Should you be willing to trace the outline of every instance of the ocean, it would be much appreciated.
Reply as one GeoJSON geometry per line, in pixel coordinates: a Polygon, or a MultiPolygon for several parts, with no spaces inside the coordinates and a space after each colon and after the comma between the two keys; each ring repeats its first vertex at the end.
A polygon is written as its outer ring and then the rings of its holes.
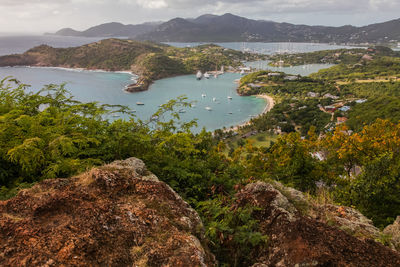
{"type": "MultiPolygon", "coordinates": [[[[195,75],[188,75],[158,80],[150,87],[148,91],[130,94],[122,90],[136,78],[128,73],[99,72],[76,70],[69,70],[57,68],[4,67],[0,69],[0,77],[11,76],[30,86],[28,90],[37,91],[47,84],[57,84],[66,83],[66,87],[77,100],[85,102],[95,101],[104,104],[115,104],[128,106],[136,111],[136,116],[143,120],[149,119],[159,106],[169,100],[183,95],[187,97],[189,102],[194,102],[194,108],[185,108],[180,114],[183,120],[197,119],[199,127],[194,130],[199,131],[204,127],[209,131],[225,127],[229,127],[242,123],[259,114],[263,111],[266,105],[265,100],[254,97],[242,97],[237,95],[236,90],[237,85],[234,81],[240,78],[240,74],[232,73],[227,73],[217,78],[204,79],[200,81],[195,80],[195,75]],[[143,106],[138,106],[135,102],[144,102],[143,106]],[[228,100],[228,96],[233,98],[228,100]]],[[[32,47],[43,43],[57,47],[77,46],[99,40],[99,38],[61,37],[50,36],[12,36],[8,37],[0,37],[0,54],[20,53],[32,47]]],[[[323,64],[274,69],[292,74],[307,75],[311,73],[330,66],[323,64]]],[[[327,45],[320,46],[291,43],[290,46],[298,50],[325,49],[327,45]]],[[[262,69],[269,68],[266,61],[260,62],[249,62],[248,65],[262,69]]],[[[264,45],[269,49],[283,47],[268,43],[264,45]]],[[[228,43],[230,47],[240,47],[241,43],[228,43]]],[[[188,45],[175,43],[174,45],[183,47],[188,45]]],[[[121,117],[127,119],[126,115],[121,117]]],[[[109,119],[117,119],[113,117],[109,119]]]]}

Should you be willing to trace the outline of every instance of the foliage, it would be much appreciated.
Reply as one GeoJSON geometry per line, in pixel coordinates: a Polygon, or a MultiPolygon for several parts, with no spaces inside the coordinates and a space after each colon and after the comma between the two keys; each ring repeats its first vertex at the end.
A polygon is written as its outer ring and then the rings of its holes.
{"type": "Polygon", "coordinates": [[[258,230],[258,221],[251,217],[256,208],[250,206],[242,207],[235,205],[234,200],[221,196],[219,197],[199,203],[199,209],[201,212],[203,220],[205,223],[206,235],[211,242],[212,249],[220,262],[234,266],[252,266],[254,257],[253,252],[267,245],[268,237],[261,234],[258,230]]]}

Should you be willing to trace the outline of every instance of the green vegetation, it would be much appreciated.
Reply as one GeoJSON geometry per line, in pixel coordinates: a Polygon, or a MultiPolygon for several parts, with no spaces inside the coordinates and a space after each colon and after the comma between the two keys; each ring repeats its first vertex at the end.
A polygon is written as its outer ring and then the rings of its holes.
{"type": "Polygon", "coordinates": [[[331,80],[340,81],[354,81],[357,79],[363,80],[372,79],[385,79],[389,80],[390,78],[395,79],[400,73],[400,58],[388,57],[382,57],[374,60],[368,61],[364,61],[355,65],[351,65],[341,64],[328,69],[324,69],[315,74],[311,75],[311,77],[315,78],[331,80]]]}
{"type": "MultiPolygon", "coordinates": [[[[314,195],[318,184],[322,184],[327,191],[335,197],[335,201],[356,207],[373,219],[378,226],[383,226],[393,221],[400,211],[400,199],[398,193],[400,186],[400,124],[379,120],[355,134],[349,135],[345,126],[319,139],[316,134],[315,127],[309,127],[309,131],[303,140],[298,132],[280,136],[269,147],[253,145],[253,140],[245,141],[227,155],[223,132],[214,136],[204,131],[198,134],[191,133],[190,128],[196,122],[180,123],[178,108],[189,104],[183,97],[166,103],[149,121],[136,120],[132,114],[129,121],[118,120],[111,122],[103,118],[114,112],[131,113],[128,109],[118,106],[100,106],[94,103],[81,103],[73,99],[62,86],[49,86],[37,93],[25,93],[23,85],[13,85],[13,80],[3,80],[0,84],[0,197],[5,200],[20,189],[47,178],[70,177],[93,166],[134,156],[143,159],[151,171],[171,186],[200,213],[207,230],[206,234],[210,241],[209,245],[222,265],[233,266],[251,265],[253,257],[249,250],[257,251],[268,244],[268,239],[257,231],[259,222],[251,215],[257,210],[247,206],[238,206],[235,200],[235,193],[245,185],[257,180],[268,181],[275,180],[314,195]],[[166,113],[171,113],[174,119],[169,121],[158,120],[166,113]],[[327,156],[321,160],[315,155],[318,151],[327,156]],[[355,167],[363,171],[361,175],[354,174],[355,167]]],[[[253,137],[256,141],[262,134],[253,137]]]]}
{"type": "MultiPolygon", "coordinates": [[[[259,223],[252,215],[258,211],[254,207],[237,205],[235,194],[245,185],[258,180],[270,182],[277,181],[315,196],[318,191],[323,191],[337,203],[354,206],[374,221],[377,226],[383,227],[391,223],[400,212],[400,118],[400,82],[375,80],[395,75],[398,69],[398,59],[393,57],[379,57],[358,66],[340,65],[308,77],[293,76],[265,71],[256,72],[242,78],[239,91],[242,95],[267,94],[274,97],[276,104],[271,111],[255,119],[239,133],[219,130],[212,134],[204,131],[195,135],[189,130],[197,122],[180,123],[179,108],[190,105],[183,96],[165,104],[149,120],[141,121],[126,107],[77,102],[62,86],[51,85],[36,93],[27,93],[23,85],[12,79],[4,79],[0,84],[0,198],[5,199],[43,179],[59,177],[71,177],[92,167],[119,159],[134,157],[142,158],[150,170],[174,189],[198,211],[204,222],[210,247],[223,266],[253,265],[251,252],[264,248],[268,245],[267,237],[258,232],[259,223]],[[107,121],[106,117],[119,112],[128,113],[130,120],[107,121]],[[348,117],[347,123],[335,125],[338,117],[348,117]],[[167,113],[172,116],[172,120],[164,121],[160,118],[167,113]],[[357,68],[357,75],[352,75],[351,68],[357,68]],[[365,78],[374,80],[371,82],[359,82],[365,78]],[[338,110],[342,105],[350,109],[338,110]],[[329,111],[327,106],[336,107],[329,111]]],[[[172,75],[177,70],[182,73],[195,66],[213,67],[212,55],[222,52],[220,59],[239,56],[213,45],[179,49],[158,45],[165,53],[151,52],[140,58],[146,70],[153,75],[172,75]]]]}
{"type": "Polygon", "coordinates": [[[264,57],[253,54],[246,53],[224,48],[213,44],[203,45],[192,48],[178,48],[162,44],[129,40],[111,39],[101,40],[101,41],[77,47],[67,48],[53,48],[46,45],[42,45],[31,49],[23,54],[0,57],[0,66],[33,65],[76,68],[95,69],[100,69],[110,71],[132,71],[141,76],[141,83],[143,83],[145,88],[154,80],[173,76],[194,73],[198,70],[205,71],[218,70],[223,66],[229,66],[236,67],[241,66],[243,60],[255,60],[264,57]]]}
{"type": "Polygon", "coordinates": [[[345,49],[329,50],[317,51],[308,53],[286,54],[282,54],[271,56],[269,60],[272,60],[271,65],[297,66],[299,65],[312,64],[330,63],[331,64],[355,64],[361,61],[368,61],[377,57],[389,56],[392,57],[400,57],[400,53],[394,51],[389,48],[381,46],[377,46],[372,48],[366,49],[359,48],[355,49],[345,49]]]}

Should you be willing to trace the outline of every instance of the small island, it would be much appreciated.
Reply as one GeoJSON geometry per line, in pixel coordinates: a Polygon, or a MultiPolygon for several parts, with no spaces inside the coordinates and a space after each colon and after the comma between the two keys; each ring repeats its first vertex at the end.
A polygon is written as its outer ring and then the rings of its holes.
{"type": "Polygon", "coordinates": [[[127,86],[126,91],[131,92],[137,92],[147,90],[151,83],[159,79],[181,75],[189,74],[193,74],[199,71],[205,72],[218,70],[224,66],[231,67],[235,69],[243,65],[243,61],[250,61],[262,59],[265,56],[249,53],[245,53],[211,44],[201,45],[196,47],[178,48],[163,44],[111,38],[82,46],[69,48],[55,48],[45,45],[38,46],[29,50],[22,54],[9,55],[0,57],[0,67],[9,66],[26,66],[49,67],[78,68],[89,70],[120,71],[126,71],[137,74],[139,77],[136,83],[127,86]]]}

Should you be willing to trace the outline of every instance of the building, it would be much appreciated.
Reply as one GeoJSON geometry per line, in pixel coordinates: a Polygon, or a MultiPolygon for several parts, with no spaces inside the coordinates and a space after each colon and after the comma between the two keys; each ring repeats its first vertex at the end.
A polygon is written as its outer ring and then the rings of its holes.
{"type": "Polygon", "coordinates": [[[359,99],[355,101],[357,104],[361,104],[367,101],[367,99],[359,99]]]}
{"type": "Polygon", "coordinates": [[[341,124],[346,122],[348,119],[345,117],[337,117],[337,124],[341,124]]]}
{"type": "Polygon", "coordinates": [[[316,98],[314,97],[319,97],[319,93],[312,92],[308,92],[307,95],[309,97],[316,98]]]}
{"type": "Polygon", "coordinates": [[[322,97],[326,98],[337,99],[340,97],[336,96],[335,96],[329,93],[326,94],[322,97]]]}
{"type": "Polygon", "coordinates": [[[351,108],[350,106],[344,106],[339,109],[339,110],[345,112],[349,111],[351,108]]]}
{"type": "Polygon", "coordinates": [[[337,108],[335,106],[331,105],[327,106],[324,107],[325,112],[335,112],[337,108]]]}
{"type": "Polygon", "coordinates": [[[296,76],[291,75],[293,76],[285,76],[284,79],[287,80],[292,81],[299,80],[297,79],[300,77],[296,76]]]}

